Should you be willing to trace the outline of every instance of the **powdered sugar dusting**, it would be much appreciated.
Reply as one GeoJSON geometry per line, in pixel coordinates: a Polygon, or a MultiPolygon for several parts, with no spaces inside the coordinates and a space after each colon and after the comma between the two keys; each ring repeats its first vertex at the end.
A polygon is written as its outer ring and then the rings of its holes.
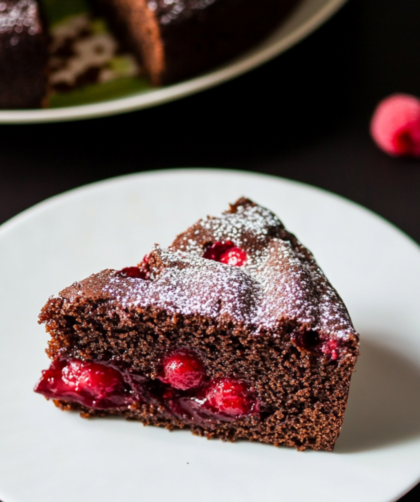
{"type": "MultiPolygon", "coordinates": [[[[229,266],[179,251],[170,251],[157,248],[151,255],[160,259],[162,266],[158,269],[151,267],[152,276],[150,281],[132,279],[121,301],[123,307],[137,306],[146,307],[150,305],[164,309],[170,313],[179,313],[185,315],[199,314],[205,316],[216,317],[226,315],[237,321],[249,323],[256,314],[260,295],[260,288],[258,283],[243,270],[229,266]]],[[[113,276],[105,288],[108,293],[115,293],[127,282],[125,278],[113,276]]]]}
{"type": "Polygon", "coordinates": [[[323,334],[344,338],[355,332],[345,306],[322,272],[309,252],[290,234],[286,232],[283,225],[272,212],[245,200],[231,212],[227,212],[216,218],[209,217],[200,221],[178,237],[169,249],[156,248],[150,255],[151,280],[124,278],[114,274],[103,288],[105,292],[118,300],[123,308],[152,306],[174,313],[185,315],[200,315],[218,320],[226,320],[245,325],[257,333],[263,330],[275,330],[285,323],[293,324],[318,331],[323,334]],[[203,243],[230,240],[248,254],[246,264],[241,267],[234,267],[203,258],[203,243]]]}
{"type": "Polygon", "coordinates": [[[240,205],[235,212],[230,212],[224,213],[218,217],[209,217],[200,221],[192,227],[193,231],[184,233],[185,237],[179,236],[172,247],[183,250],[190,253],[197,253],[200,257],[203,252],[201,244],[204,234],[213,241],[222,241],[231,240],[238,246],[242,248],[246,248],[253,244],[253,250],[249,257],[250,261],[257,261],[270,235],[276,234],[279,230],[284,228],[279,219],[270,211],[259,206],[244,206],[240,205]]]}

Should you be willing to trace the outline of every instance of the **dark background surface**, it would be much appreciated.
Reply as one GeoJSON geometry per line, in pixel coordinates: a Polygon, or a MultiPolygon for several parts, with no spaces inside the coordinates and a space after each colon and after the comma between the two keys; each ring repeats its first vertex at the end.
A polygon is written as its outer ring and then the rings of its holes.
{"type": "MultiPolygon", "coordinates": [[[[415,0],[351,0],[343,10],[316,33],[274,61],[234,81],[192,97],[156,108],[116,117],[62,124],[21,126],[0,126],[0,223],[45,198],[84,184],[125,173],[174,167],[226,167],[272,174],[305,182],[340,194],[373,210],[398,226],[420,243],[420,160],[404,160],[389,158],[374,146],[368,134],[369,122],[373,109],[380,99],[393,92],[405,92],[420,95],[420,1],[415,0]]],[[[405,502],[420,502],[419,485],[401,500],[405,502]]]]}

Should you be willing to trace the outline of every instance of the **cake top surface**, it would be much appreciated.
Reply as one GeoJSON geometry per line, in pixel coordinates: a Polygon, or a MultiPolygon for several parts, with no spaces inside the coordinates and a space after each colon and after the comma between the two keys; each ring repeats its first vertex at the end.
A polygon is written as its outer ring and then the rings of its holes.
{"type": "Polygon", "coordinates": [[[69,300],[77,295],[104,299],[118,304],[122,309],[139,308],[158,308],[170,313],[188,316],[196,315],[211,319],[223,325],[231,323],[244,326],[253,333],[270,332],[274,335],[285,326],[303,330],[314,330],[323,336],[344,339],[357,335],[344,304],[315,261],[311,253],[289,232],[272,212],[246,199],[240,199],[220,216],[201,219],[185,232],[179,235],[168,249],[157,247],[148,255],[147,262],[140,265],[147,273],[147,279],[123,276],[120,272],[108,270],[75,284],[60,294],[69,300]],[[239,267],[214,260],[217,246],[225,250],[226,244],[235,256],[239,267]],[[209,259],[202,255],[213,257],[209,259]]]}
{"type": "MultiPolygon", "coordinates": [[[[15,33],[17,38],[22,32],[26,32],[30,35],[35,35],[41,32],[42,28],[39,17],[39,10],[37,2],[34,0],[0,0],[0,33],[15,33]]],[[[16,40],[16,45],[18,42],[18,37],[16,40]]]]}

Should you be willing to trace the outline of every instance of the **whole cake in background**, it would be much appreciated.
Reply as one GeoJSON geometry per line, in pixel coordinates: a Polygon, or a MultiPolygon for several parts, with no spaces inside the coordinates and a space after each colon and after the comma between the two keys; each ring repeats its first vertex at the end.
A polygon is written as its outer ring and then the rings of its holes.
{"type": "Polygon", "coordinates": [[[272,31],[299,0],[173,0],[169,2],[165,0],[76,0],[74,9],[85,5],[74,19],[65,18],[56,26],[55,12],[72,11],[72,0],[6,0],[0,3],[0,102],[0,108],[34,108],[48,105],[48,97],[56,92],[69,91],[87,84],[106,82],[121,76],[146,75],[152,84],[158,86],[170,84],[192,77],[224,63],[259,42],[272,31]],[[101,16],[111,28],[111,32],[97,32],[98,25],[91,17],[101,16]],[[54,23],[45,23],[53,17],[54,23]],[[131,59],[125,53],[132,54],[131,59]]]}
{"type": "Polygon", "coordinates": [[[103,8],[109,19],[115,20],[114,24],[127,41],[134,53],[144,64],[146,70],[155,85],[166,85],[195,75],[224,62],[257,43],[278,24],[281,19],[297,1],[293,0],[173,0],[169,2],[165,0],[96,0],[99,8],[103,8]]]}
{"type": "Polygon", "coordinates": [[[52,361],[50,368],[44,371],[35,389],[64,410],[80,410],[83,417],[115,415],[170,429],[187,428],[196,434],[231,441],[243,439],[304,449],[332,450],[342,428],[351,378],[359,351],[359,339],[344,304],[315,261],[312,254],[289,232],[272,212],[246,199],[240,199],[221,215],[200,220],[176,238],[168,249],[157,247],[138,265],[118,270],[105,270],[65,289],[57,296],[49,299],[39,315],[51,336],[47,352],[52,361]]]}

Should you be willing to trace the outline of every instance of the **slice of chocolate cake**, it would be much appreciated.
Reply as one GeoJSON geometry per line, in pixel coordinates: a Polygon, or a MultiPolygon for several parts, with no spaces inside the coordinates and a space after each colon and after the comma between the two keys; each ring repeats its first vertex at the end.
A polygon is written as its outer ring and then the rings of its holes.
{"type": "Polygon", "coordinates": [[[48,40],[38,2],[34,0],[1,0],[0,5],[0,109],[38,108],[46,104],[48,72],[48,40]]]}
{"type": "Polygon", "coordinates": [[[279,24],[281,20],[299,0],[116,0],[93,0],[97,7],[105,13],[110,21],[127,40],[133,51],[143,63],[154,85],[165,85],[193,76],[231,59],[257,43],[279,24]]]}
{"type": "Polygon", "coordinates": [[[311,253],[287,230],[273,213],[246,199],[240,199],[222,215],[201,220],[179,236],[168,249],[155,248],[139,266],[119,270],[105,270],[71,286],[49,300],[40,314],[40,322],[45,323],[51,338],[47,352],[52,360],[52,366],[44,372],[35,389],[64,410],[81,410],[83,417],[117,415],[170,429],[187,428],[200,435],[228,440],[248,439],[276,445],[331,450],[341,430],[351,378],[359,351],[359,339],[345,306],[316,263],[311,253]]]}

